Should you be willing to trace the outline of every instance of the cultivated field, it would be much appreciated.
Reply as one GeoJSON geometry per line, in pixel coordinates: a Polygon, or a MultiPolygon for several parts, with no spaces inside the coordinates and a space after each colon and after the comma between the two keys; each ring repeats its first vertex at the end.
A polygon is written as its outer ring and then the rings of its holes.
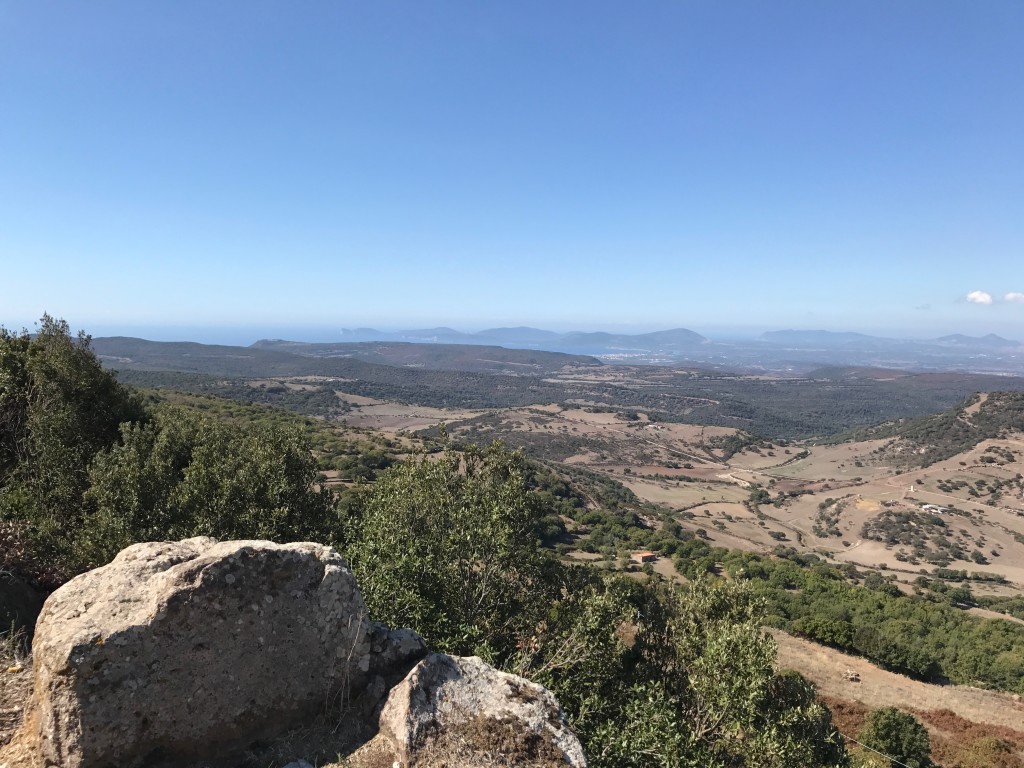
{"type": "Polygon", "coordinates": [[[715,545],[768,552],[780,543],[820,555],[831,561],[878,569],[907,583],[939,566],[1006,577],[1010,587],[978,586],[979,595],[1024,587],[1024,491],[1019,480],[1024,469],[1024,434],[983,441],[970,450],[925,468],[908,470],[892,462],[889,441],[875,440],[829,445],[762,441],[730,448],[728,440],[741,437],[735,429],[650,421],[644,412],[626,412],[596,403],[466,411],[395,405],[345,396],[352,410],[342,418],[348,423],[394,432],[432,426],[444,421],[452,437],[482,443],[499,438],[539,459],[588,469],[619,481],[640,499],[676,513],[683,527],[701,531],[715,545]]]}

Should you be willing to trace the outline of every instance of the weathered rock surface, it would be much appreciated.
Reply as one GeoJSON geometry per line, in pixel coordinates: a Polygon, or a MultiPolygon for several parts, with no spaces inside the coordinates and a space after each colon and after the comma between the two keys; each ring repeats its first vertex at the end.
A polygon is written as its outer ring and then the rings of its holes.
{"type": "Polygon", "coordinates": [[[392,629],[378,622],[373,622],[368,633],[370,645],[371,673],[389,677],[396,670],[400,670],[400,677],[404,677],[414,663],[426,656],[429,651],[422,636],[413,630],[405,628],[392,629]]]}
{"type": "Polygon", "coordinates": [[[370,647],[370,667],[365,686],[358,694],[353,703],[355,713],[366,722],[375,722],[378,713],[392,687],[403,678],[418,661],[427,655],[429,651],[423,638],[416,632],[410,629],[391,629],[383,624],[375,622],[370,625],[368,636],[370,647]]]}
{"type": "Polygon", "coordinates": [[[124,550],[111,564],[72,580],[48,599],[35,629],[33,694],[24,724],[12,742],[0,748],[0,768],[157,768],[239,763],[308,768],[328,757],[357,750],[336,767],[462,768],[586,766],[583,751],[552,694],[541,686],[491,668],[479,659],[431,654],[417,632],[367,623],[366,609],[353,578],[340,556],[328,547],[310,543],[279,545],[268,542],[222,542],[201,538],[174,543],[139,544],[124,550]]]}
{"type": "Polygon", "coordinates": [[[379,715],[379,736],[355,756],[354,763],[393,760],[403,767],[439,765],[458,766],[587,766],[583,750],[552,693],[543,687],[522,678],[495,670],[478,658],[429,654],[390,693],[379,715]]]}
{"type": "Polygon", "coordinates": [[[73,579],[49,598],[40,616],[33,645],[35,677],[33,699],[26,727],[19,738],[40,765],[68,768],[124,768],[213,755],[301,723],[349,686],[361,686],[369,670],[366,609],[354,579],[342,558],[329,547],[310,543],[282,545],[255,541],[217,542],[206,537],[174,543],[138,544],[123,550],[111,564],[73,579]]]}

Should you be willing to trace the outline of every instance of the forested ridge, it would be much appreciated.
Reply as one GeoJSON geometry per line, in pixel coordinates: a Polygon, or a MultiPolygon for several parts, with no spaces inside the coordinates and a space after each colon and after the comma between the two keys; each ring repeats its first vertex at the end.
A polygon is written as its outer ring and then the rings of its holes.
{"type": "MultiPolygon", "coordinates": [[[[329,542],[349,558],[374,618],[418,629],[437,650],[481,655],[496,665],[536,679],[557,693],[595,766],[849,766],[848,747],[810,685],[797,674],[775,672],[773,640],[760,630],[766,622],[863,655],[891,668],[928,679],[944,676],[1008,690],[1020,685],[1024,627],[969,618],[954,606],[965,594],[943,595],[943,587],[929,584],[918,599],[896,595],[887,584],[780,551],[773,558],[718,550],[668,520],[651,525],[659,510],[645,507],[620,485],[582,470],[571,476],[498,445],[398,445],[356,433],[337,434],[322,421],[205,395],[139,392],[124,386],[99,364],[87,335],[72,336],[66,324],[46,317],[35,335],[0,330],[0,568],[52,587],[83,570],[105,562],[129,542],[197,536],[329,542]],[[553,545],[565,540],[567,520],[594,543],[620,552],[637,544],[669,554],[693,580],[684,587],[561,562],[553,545]],[[323,469],[344,470],[354,483],[337,492],[326,484],[323,469]]],[[[889,752],[911,765],[928,766],[927,754],[889,752]]],[[[880,726],[864,737],[892,751],[880,726]]]]}
{"type": "MultiPolygon", "coordinates": [[[[399,345],[420,347],[416,354],[430,361],[425,367],[400,363],[416,358],[375,356],[366,359],[295,354],[283,348],[235,347],[112,337],[97,340],[97,349],[106,365],[119,371],[123,381],[141,386],[204,392],[252,402],[268,402],[312,415],[326,415],[331,406],[326,396],[328,387],[355,395],[432,407],[501,408],[554,403],[590,402],[625,411],[644,411],[651,419],[737,428],[775,439],[819,438],[900,418],[925,416],[950,407],[977,391],[1024,390],[1024,378],[973,374],[895,374],[890,378],[858,377],[846,369],[823,370],[820,374],[799,378],[768,378],[705,370],[683,370],[653,366],[596,366],[619,371],[619,380],[591,376],[595,369],[589,358],[555,357],[570,365],[564,374],[555,372],[550,358],[542,356],[545,373],[537,374],[528,366],[516,366],[515,376],[501,367],[484,371],[479,368],[480,348],[445,345],[399,345]],[[302,376],[336,380],[321,382],[317,396],[257,391],[249,384],[269,378],[302,376]]],[[[516,351],[522,360],[531,360],[530,352],[516,351]]]]}
{"type": "Polygon", "coordinates": [[[856,430],[838,436],[835,440],[862,440],[887,438],[908,444],[912,450],[901,451],[905,461],[917,465],[926,466],[969,450],[985,440],[1002,437],[1024,430],[1024,393],[1015,391],[992,391],[983,395],[975,393],[960,403],[939,413],[912,419],[902,419],[856,430]]]}

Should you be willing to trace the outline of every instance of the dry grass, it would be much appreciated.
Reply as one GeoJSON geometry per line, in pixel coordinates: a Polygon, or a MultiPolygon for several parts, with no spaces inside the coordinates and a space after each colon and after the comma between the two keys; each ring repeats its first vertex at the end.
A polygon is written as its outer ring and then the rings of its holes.
{"type": "Polygon", "coordinates": [[[816,685],[821,695],[830,701],[841,700],[873,709],[885,706],[892,706],[918,713],[923,719],[923,713],[956,712],[958,717],[994,735],[1012,732],[1024,739],[1024,704],[1018,696],[965,686],[941,686],[924,683],[880,669],[866,660],[789,635],[779,630],[770,630],[778,645],[777,667],[798,670],[816,685]],[[847,681],[843,675],[849,669],[860,676],[860,682],[847,681]]]}
{"type": "MultiPolygon", "coordinates": [[[[403,431],[413,431],[435,426],[441,422],[454,423],[480,415],[485,411],[454,410],[376,401],[372,401],[363,405],[355,404],[351,411],[339,417],[339,421],[350,426],[373,429],[388,433],[403,431]]],[[[353,396],[343,395],[346,402],[352,403],[353,396]]],[[[369,401],[371,398],[361,398],[369,401]]]]}
{"type": "MultiPolygon", "coordinates": [[[[976,723],[959,716],[949,710],[909,710],[929,728],[932,760],[947,768],[1024,768],[1024,733],[1008,728],[976,723]]],[[[832,710],[833,721],[840,732],[854,738],[862,731],[873,708],[861,702],[820,695],[819,699],[832,710]]],[[[858,747],[850,743],[851,750],[856,752],[858,747]]]]}
{"type": "Polygon", "coordinates": [[[563,768],[566,764],[562,752],[547,733],[537,734],[526,723],[512,716],[497,718],[478,715],[431,738],[416,748],[411,762],[402,762],[400,754],[384,735],[379,735],[339,762],[322,765],[322,768],[390,768],[397,763],[406,768],[546,768],[563,768]]]}
{"type": "Polygon", "coordinates": [[[16,630],[12,629],[0,635],[0,746],[7,744],[21,724],[31,695],[33,675],[26,637],[26,632],[22,629],[16,630]]]}

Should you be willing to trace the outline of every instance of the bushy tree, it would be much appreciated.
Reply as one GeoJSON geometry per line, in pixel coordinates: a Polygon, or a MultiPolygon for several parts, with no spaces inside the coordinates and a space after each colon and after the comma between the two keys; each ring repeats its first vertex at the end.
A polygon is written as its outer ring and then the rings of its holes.
{"type": "Polygon", "coordinates": [[[796,673],[777,674],[774,669],[775,642],[761,630],[764,606],[748,584],[700,579],[682,588],[663,588],[657,596],[658,607],[639,620],[638,643],[644,646],[620,715],[598,726],[590,741],[591,755],[602,755],[597,764],[625,768],[629,766],[757,766],[761,768],[800,766],[841,766],[847,763],[844,742],[832,724],[830,711],[815,701],[813,687],[796,673]]]}
{"type": "Polygon", "coordinates": [[[95,455],[118,440],[120,423],[145,419],[141,401],[119,383],[109,371],[104,370],[91,348],[90,337],[82,333],[72,337],[68,324],[44,315],[36,334],[14,333],[0,327],[0,520],[4,521],[6,534],[26,547],[31,558],[60,568],[76,544],[74,536],[81,524],[83,512],[82,497],[88,485],[88,465],[95,455]]]}
{"type": "Polygon", "coordinates": [[[396,626],[413,626],[436,647],[459,653],[481,653],[506,658],[514,649],[514,641],[539,620],[557,589],[556,563],[550,552],[539,547],[537,530],[544,513],[526,487],[526,462],[521,452],[509,452],[497,444],[482,450],[471,448],[462,453],[449,452],[441,456],[421,455],[383,472],[375,484],[356,497],[347,512],[347,553],[373,617],[396,626]]]}
{"type": "Polygon", "coordinates": [[[335,504],[304,438],[298,431],[272,426],[247,426],[206,418],[176,407],[160,409],[148,424],[123,424],[122,442],[99,454],[89,470],[90,486],[85,498],[92,512],[82,534],[82,553],[95,564],[107,561],[123,547],[135,542],[206,535],[223,539],[316,540],[331,543],[341,535],[335,504]]]}
{"type": "MultiPolygon", "coordinates": [[[[518,642],[518,651],[508,665],[510,671],[537,681],[554,691],[591,754],[591,765],[611,765],[607,758],[615,749],[614,745],[600,747],[601,758],[594,755],[593,748],[608,741],[606,730],[611,723],[621,723],[626,716],[629,703],[645,697],[643,693],[630,690],[646,675],[643,665],[647,622],[640,623],[639,616],[650,616],[657,625],[660,611],[656,594],[643,583],[619,574],[604,574],[588,567],[577,567],[564,570],[565,587],[549,608],[546,617],[518,642]]],[[[632,735],[641,733],[634,729],[632,735]]]]}
{"type": "Polygon", "coordinates": [[[914,768],[935,768],[930,758],[931,750],[929,736],[925,727],[912,715],[893,707],[884,707],[870,712],[865,728],[859,733],[859,740],[867,746],[892,758],[888,763],[896,768],[898,762],[914,768]]]}
{"type": "Polygon", "coordinates": [[[12,568],[54,584],[90,567],[106,562],[124,546],[139,541],[209,535],[221,538],[317,539],[330,542],[340,535],[333,495],[324,487],[307,443],[299,432],[272,426],[247,427],[200,417],[180,409],[145,410],[140,398],[124,387],[99,362],[85,333],[73,338],[67,324],[44,315],[37,334],[13,333],[0,328],[0,557],[0,567],[12,568]]]}

